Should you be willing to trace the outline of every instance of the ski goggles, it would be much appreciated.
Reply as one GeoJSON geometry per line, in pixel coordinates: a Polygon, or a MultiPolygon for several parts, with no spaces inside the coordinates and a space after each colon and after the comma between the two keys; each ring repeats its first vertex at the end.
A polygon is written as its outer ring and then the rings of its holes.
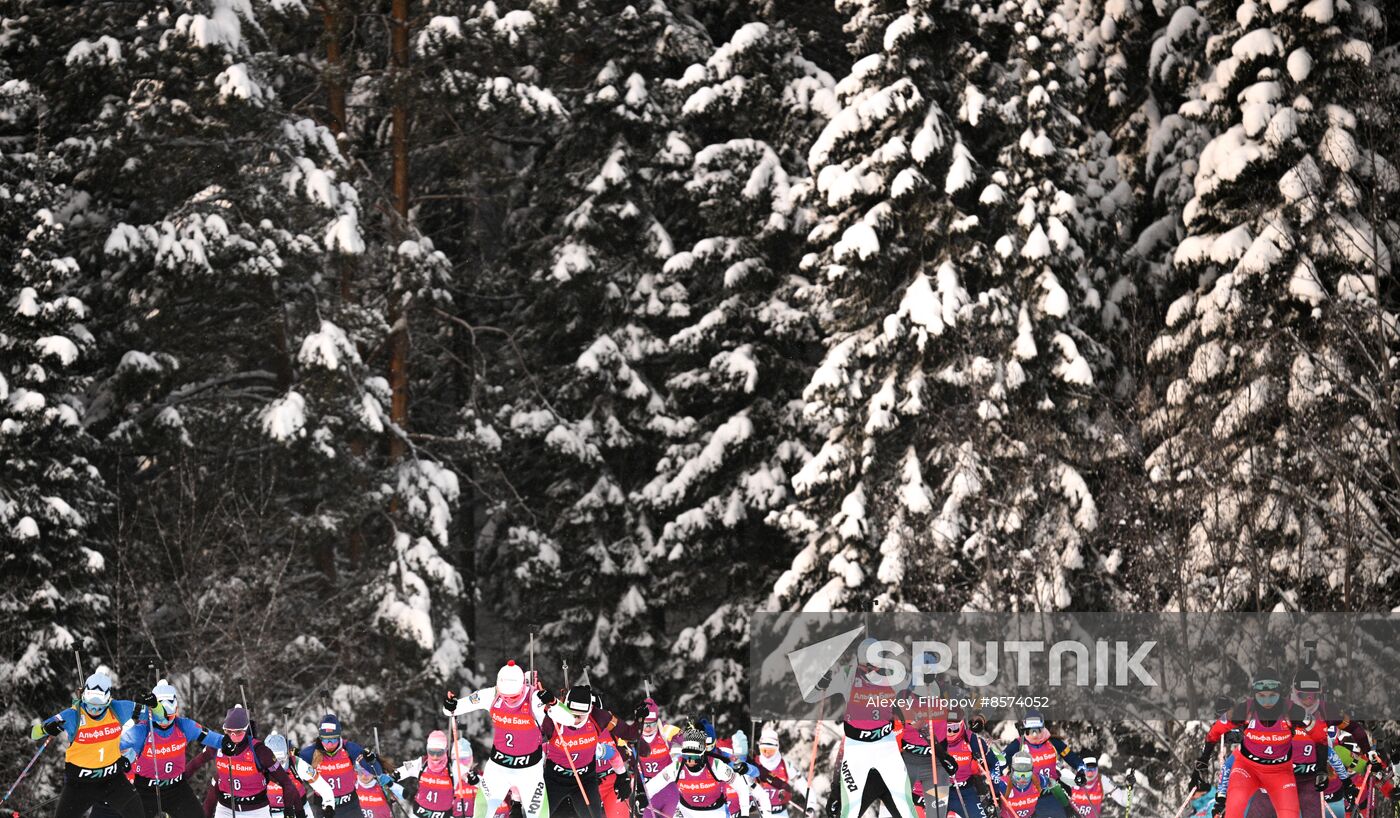
{"type": "Polygon", "coordinates": [[[1282,686],[1282,682],[1275,679],[1263,679],[1255,680],[1251,685],[1252,689],[1257,692],[1272,691],[1280,690],[1282,686]]]}
{"type": "Polygon", "coordinates": [[[434,758],[442,758],[446,756],[447,752],[446,748],[437,749],[431,748],[426,751],[427,756],[434,758]]]}
{"type": "Polygon", "coordinates": [[[85,707],[95,710],[105,708],[111,703],[111,697],[110,692],[98,689],[90,688],[84,690],[81,696],[82,703],[85,707]]]}
{"type": "Polygon", "coordinates": [[[244,729],[225,729],[225,735],[236,743],[244,737],[247,732],[246,728],[244,729]]]}
{"type": "Polygon", "coordinates": [[[760,745],[758,749],[760,754],[764,757],[771,757],[777,754],[779,750],[778,747],[770,745],[760,745]]]}

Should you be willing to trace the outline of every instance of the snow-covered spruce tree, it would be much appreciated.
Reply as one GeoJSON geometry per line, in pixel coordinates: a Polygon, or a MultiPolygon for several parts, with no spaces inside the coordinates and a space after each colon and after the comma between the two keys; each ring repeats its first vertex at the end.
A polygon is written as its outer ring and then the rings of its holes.
{"type": "Polygon", "coordinates": [[[517,261],[528,281],[514,325],[523,360],[509,404],[502,408],[505,457],[519,465],[511,476],[521,499],[508,513],[503,554],[516,571],[500,588],[517,595],[504,603],[517,622],[540,622],[547,649],[581,670],[619,690],[636,689],[662,647],[663,612],[651,603],[652,554],[659,530],[649,511],[630,499],[654,474],[663,443],[689,433],[693,421],[672,418],[658,374],[646,367],[683,319],[652,310],[652,305],[682,298],[662,291],[657,279],[663,263],[675,254],[668,223],[681,203],[681,186],[692,159],[691,147],[677,130],[678,102],[663,81],[704,56],[705,34],[658,0],[630,4],[605,0],[581,3],[558,16],[544,39],[562,50],[547,61],[554,69],[542,82],[550,88],[581,88],[577,96],[562,99],[572,122],[528,170],[534,198],[512,228],[527,240],[517,261]]]}
{"type": "Polygon", "coordinates": [[[808,283],[795,273],[813,217],[806,201],[810,184],[804,154],[834,107],[833,79],[803,56],[795,34],[785,28],[754,22],[741,27],[731,39],[672,83],[695,153],[682,204],[693,214],[683,233],[674,234],[680,251],[665,261],[658,278],[660,297],[645,308],[651,313],[681,318],[682,327],[668,338],[653,363],[664,370],[672,411],[685,419],[685,435],[665,447],[654,478],[636,496],[661,523],[661,533],[647,555],[657,579],[648,587],[648,604],[679,614],[671,619],[683,628],[658,680],[667,680],[668,705],[690,713],[703,706],[742,722],[749,619],[793,554],[791,542],[766,517],[789,501],[790,478],[809,457],[799,396],[813,368],[818,336],[810,315],[796,304],[796,293],[808,283]],[[694,582],[696,565],[706,565],[706,582],[694,582]]]}
{"type": "Polygon", "coordinates": [[[860,41],[875,48],[861,56],[836,89],[842,107],[815,142],[808,155],[821,220],[808,235],[817,250],[803,258],[802,268],[815,285],[804,295],[821,321],[829,344],[824,361],[804,391],[807,417],[825,431],[825,444],[793,480],[801,499],[780,513],[779,521],[807,543],[775,585],[771,605],[853,610],[922,605],[933,592],[934,565],[953,552],[953,544],[913,533],[913,527],[929,530],[927,518],[936,503],[922,476],[926,456],[940,449],[920,422],[928,409],[924,356],[968,299],[953,258],[977,255],[966,233],[948,229],[962,215],[948,193],[968,187],[973,160],[955,128],[960,78],[942,70],[949,65],[975,65],[978,57],[959,35],[974,29],[941,3],[912,4],[901,16],[875,4],[845,4],[849,29],[861,29],[878,16],[885,27],[867,30],[860,41]]]}
{"type": "MultiPolygon", "coordinates": [[[[388,434],[386,391],[368,361],[385,336],[384,299],[345,303],[337,273],[341,258],[369,257],[378,280],[367,291],[385,293],[390,274],[425,282],[447,266],[425,241],[388,244],[363,215],[376,211],[348,181],[350,168],[330,132],[289,108],[309,82],[298,53],[281,54],[275,36],[305,22],[294,4],[255,4],[216,0],[147,6],[99,3],[80,16],[40,7],[23,21],[28,43],[51,44],[24,52],[46,82],[74,84],[81,96],[55,86],[67,104],[50,108],[46,136],[67,153],[71,182],[94,212],[82,231],[72,230],[74,256],[102,277],[92,296],[103,378],[94,388],[88,427],[104,439],[103,469],[123,477],[117,589],[141,589],[158,579],[189,591],[122,598],[128,655],[201,620],[200,599],[241,597],[255,603],[233,610],[228,633],[259,633],[257,643],[236,638],[180,640],[187,654],[164,657],[195,672],[204,666],[289,686],[297,669],[340,657],[367,676],[380,659],[353,648],[374,637],[375,611],[393,608],[392,592],[414,604],[420,584],[450,597],[461,583],[424,553],[421,535],[441,527],[431,491],[450,499],[452,484],[386,468],[378,443],[388,434]],[[384,525],[355,538],[361,520],[379,521],[397,495],[397,527],[415,534],[403,548],[384,525]],[[296,643],[276,667],[261,650],[263,641],[296,643]],[[295,618],[334,599],[333,613],[308,625],[295,618]],[[318,568],[325,580],[306,582],[318,568]]],[[[403,634],[425,650],[420,621],[403,634]]]]}
{"type": "Polygon", "coordinates": [[[1089,221],[1076,180],[1073,51],[1064,38],[1065,18],[1029,2],[1002,9],[1010,51],[1003,71],[997,55],[958,52],[958,26],[982,22],[970,14],[950,15],[950,4],[911,11],[888,28],[883,52],[860,60],[838,88],[847,106],[818,141],[810,156],[830,215],[811,235],[822,251],[809,258],[832,305],[830,350],[806,392],[810,414],[830,425],[825,445],[794,481],[804,500],[785,514],[789,523],[809,531],[810,542],[775,588],[777,601],[811,608],[920,607],[1060,607],[1091,601],[1075,593],[1077,573],[1092,557],[1085,543],[1097,526],[1097,505],[1081,465],[1113,453],[1120,444],[1102,416],[1094,377],[1103,352],[1079,326],[1099,327],[1100,283],[1090,277],[1079,238],[1089,221]],[[938,71],[950,63],[969,66],[962,77],[926,78],[914,83],[907,73],[938,71]]]}
{"type": "Polygon", "coordinates": [[[1312,608],[1336,605],[1348,580],[1373,588],[1389,569],[1381,556],[1395,539],[1393,516],[1380,510],[1389,499],[1358,478],[1381,462],[1393,440],[1382,407],[1394,406],[1392,388],[1376,380],[1365,359],[1395,355],[1395,317],[1377,293],[1389,283],[1396,230],[1386,203],[1400,186],[1394,162],[1359,138],[1358,112],[1372,107],[1375,36],[1384,18],[1371,2],[1244,2],[1208,50],[1214,70],[1185,112],[1215,134],[1201,155],[1184,221],[1190,235],[1175,250],[1175,266],[1200,281],[1174,301],[1148,359],[1160,373],[1159,406],[1145,426],[1156,446],[1147,464],[1166,513],[1184,516],[1190,528],[1184,543],[1165,543],[1158,563],[1181,566],[1177,576],[1161,577],[1162,597],[1184,609],[1294,605],[1312,608]]]}
{"type": "Polygon", "coordinates": [[[1186,118],[1177,110],[1195,94],[1209,66],[1205,61],[1205,46],[1211,26],[1210,17],[1202,14],[1190,0],[1163,1],[1159,10],[1166,23],[1153,37],[1148,59],[1146,98],[1142,106],[1145,124],[1140,141],[1131,147],[1140,153],[1133,161],[1142,190],[1132,245],[1127,252],[1127,262],[1140,270],[1140,284],[1155,305],[1171,289],[1174,276],[1171,258],[1185,232],[1180,214],[1192,195],[1191,185],[1200,152],[1210,137],[1200,122],[1186,118]]]}
{"type": "MultiPolygon", "coordinates": [[[[409,155],[414,199],[413,218],[416,229],[435,238],[439,247],[467,274],[456,276],[445,285],[452,301],[415,318],[412,368],[417,375],[412,408],[414,430],[426,434],[417,447],[462,478],[451,552],[456,567],[475,584],[492,585],[486,577],[510,571],[496,557],[498,508],[510,499],[510,474],[499,461],[500,436],[492,411],[502,400],[517,397],[511,376],[519,357],[502,333],[501,307],[514,305],[522,279],[502,261],[510,255],[503,237],[509,203],[518,200],[531,177],[518,173],[533,151],[542,149],[568,118],[556,96],[540,85],[541,33],[551,31],[551,2],[496,4],[463,1],[431,4],[432,15],[413,37],[413,124],[409,155]]],[[[476,615],[477,595],[470,587],[455,606],[468,626],[491,621],[476,615]]]]}
{"type": "MultiPolygon", "coordinates": [[[[69,704],[64,691],[75,691],[74,650],[90,658],[108,636],[113,614],[110,595],[93,584],[110,579],[111,542],[102,538],[103,515],[110,510],[110,496],[91,458],[96,444],[83,427],[87,391],[93,369],[95,340],[87,327],[90,311],[81,296],[86,273],[65,248],[66,223],[83,209],[71,190],[49,181],[62,170],[34,133],[41,98],[27,82],[8,75],[8,67],[0,61],[0,253],[6,261],[0,271],[0,475],[0,570],[6,579],[0,595],[0,677],[4,714],[0,721],[8,734],[16,737],[28,730],[35,707],[56,708],[69,704]]],[[[18,771],[31,748],[13,740],[0,754],[0,766],[18,771]]]]}

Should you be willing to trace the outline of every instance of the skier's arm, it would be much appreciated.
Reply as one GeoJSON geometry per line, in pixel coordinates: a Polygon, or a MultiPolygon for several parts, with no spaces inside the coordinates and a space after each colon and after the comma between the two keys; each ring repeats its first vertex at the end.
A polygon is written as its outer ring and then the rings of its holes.
{"type": "Polygon", "coordinates": [[[594,708],[592,713],[593,720],[600,730],[610,733],[616,738],[626,741],[636,742],[641,739],[640,725],[623,721],[610,711],[605,709],[594,708]]]}
{"type": "MultiPolygon", "coordinates": [[[[1104,794],[1114,800],[1114,802],[1121,806],[1127,806],[1127,792],[1125,788],[1119,786],[1110,779],[1100,773],[1100,779],[1103,784],[1104,794]]],[[[1132,774],[1130,770],[1129,775],[1132,774]]]]}
{"type": "Polygon", "coordinates": [[[203,747],[190,761],[186,767],[186,777],[191,776],[214,757],[217,751],[214,747],[203,747]]]}
{"type": "Polygon", "coordinates": [[[450,711],[444,710],[448,715],[459,716],[489,708],[496,695],[495,687],[487,687],[475,691],[460,699],[455,699],[455,708],[450,711]]]}
{"type": "Polygon", "coordinates": [[[1346,769],[1339,756],[1331,747],[1326,747],[1326,755],[1328,764],[1338,778],[1344,780],[1348,778],[1350,774],[1346,769]]]}
{"type": "Polygon", "coordinates": [[[258,744],[255,749],[258,765],[263,769],[265,778],[276,782],[282,786],[284,799],[288,805],[287,814],[294,815],[301,813],[302,803],[302,798],[291,775],[278,762],[272,750],[264,745],[258,744]]]}
{"type": "Polygon", "coordinates": [[[1084,767],[1082,760],[1078,753],[1070,749],[1065,741],[1059,738],[1051,738],[1052,745],[1056,748],[1058,755],[1076,771],[1082,771],[1084,767]]]}
{"type": "Polygon", "coordinates": [[[52,736],[56,735],[60,732],[65,732],[70,742],[76,734],[79,723],[79,718],[75,708],[69,708],[42,720],[31,732],[31,738],[38,741],[46,734],[52,736]]]}
{"type": "Polygon", "coordinates": [[[1209,730],[1205,739],[1205,745],[1216,745],[1227,732],[1240,726],[1229,712],[1223,714],[1213,723],[1209,730]]]}
{"type": "Polygon", "coordinates": [[[1353,721],[1348,717],[1343,716],[1338,723],[1339,730],[1345,730],[1349,732],[1353,741],[1359,746],[1363,754],[1368,755],[1372,752],[1372,743],[1367,729],[1362,723],[1353,721]]]}
{"type": "Polygon", "coordinates": [[[218,790],[217,786],[212,785],[207,788],[203,801],[203,809],[205,818],[214,818],[218,801],[218,790]]]}
{"type": "Polygon", "coordinates": [[[1234,764],[1234,754],[1228,754],[1221,766],[1220,775],[1217,784],[1217,799],[1223,799],[1227,796],[1230,777],[1234,764]]]}
{"type": "Polygon", "coordinates": [[[835,691],[841,693],[846,699],[846,708],[850,707],[850,692],[854,685],[856,670],[854,664],[838,669],[833,667],[830,671],[830,679],[818,683],[816,692],[835,691]]]}
{"type": "Polygon", "coordinates": [[[220,733],[210,730],[189,718],[181,717],[176,720],[187,741],[194,744],[201,744],[205,747],[216,749],[221,746],[224,736],[220,733]]]}
{"type": "Polygon", "coordinates": [[[356,743],[347,741],[345,744],[347,753],[353,762],[371,773],[377,778],[385,772],[379,761],[377,755],[356,743]]]}
{"type": "MultiPolygon", "coordinates": [[[[748,816],[751,808],[752,798],[748,781],[746,777],[735,772],[731,766],[718,759],[712,759],[711,764],[717,778],[728,772],[727,784],[737,793],[741,816],[748,816]]],[[[721,782],[726,779],[720,778],[721,782]]]]}
{"type": "Polygon", "coordinates": [[[123,729],[119,745],[120,752],[125,754],[129,751],[137,755],[141,752],[148,739],[150,728],[150,723],[144,720],[135,723],[127,728],[123,729]]]}
{"type": "Polygon", "coordinates": [[[294,774],[303,781],[309,783],[316,775],[316,771],[311,762],[314,757],[314,748],[307,747],[299,750],[290,756],[289,763],[294,774]]]}
{"type": "Polygon", "coordinates": [[[1066,788],[1055,781],[1048,789],[1049,794],[1053,796],[1062,806],[1066,807],[1070,806],[1071,800],[1066,788]]]}
{"type": "Polygon", "coordinates": [[[772,811],[772,807],[771,798],[766,788],[761,786],[750,786],[750,791],[758,805],[762,815],[769,815],[772,811]]]}
{"type": "Polygon", "coordinates": [[[991,775],[995,766],[995,754],[983,739],[976,734],[969,734],[968,743],[971,756],[971,761],[974,771],[981,770],[987,775],[991,775]]]}
{"type": "Polygon", "coordinates": [[[529,689],[528,694],[531,704],[532,715],[537,725],[543,724],[546,720],[546,711],[547,707],[546,700],[551,694],[546,693],[542,698],[541,693],[545,689],[537,685],[529,689]]]}
{"type": "Polygon", "coordinates": [[[996,759],[992,771],[993,775],[999,778],[1003,776],[1006,772],[1007,760],[1013,758],[1021,748],[1021,739],[1017,738],[1006,746],[1003,757],[996,759]]]}
{"type": "Polygon", "coordinates": [[[679,760],[666,766],[650,779],[645,782],[644,787],[648,798],[653,798],[669,785],[677,780],[679,760]]]}
{"type": "Polygon", "coordinates": [[[422,758],[415,758],[406,762],[397,768],[392,774],[396,781],[402,782],[406,779],[417,779],[421,773],[423,765],[422,758]]]}
{"type": "Polygon", "coordinates": [[[1330,747],[1330,741],[1327,732],[1327,723],[1321,719],[1316,719],[1311,724],[1308,730],[1308,737],[1317,744],[1323,747],[1330,747]]]}

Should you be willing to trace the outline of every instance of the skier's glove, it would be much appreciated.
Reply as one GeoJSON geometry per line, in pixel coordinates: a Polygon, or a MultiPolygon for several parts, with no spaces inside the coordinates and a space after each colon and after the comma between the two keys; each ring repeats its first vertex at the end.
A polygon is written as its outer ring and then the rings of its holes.
{"type": "Polygon", "coordinates": [[[981,733],[985,730],[987,721],[985,716],[979,712],[967,719],[967,727],[975,733],[981,733]]]}
{"type": "Polygon", "coordinates": [[[602,711],[606,709],[603,705],[601,698],[595,690],[590,693],[591,704],[591,708],[596,711],[602,711]]]}
{"type": "Polygon", "coordinates": [[[950,755],[940,755],[939,760],[940,764],[943,769],[950,777],[955,776],[958,768],[958,762],[950,755]]]}
{"type": "Polygon", "coordinates": [[[233,755],[237,749],[236,743],[229,737],[225,736],[222,740],[220,750],[226,755],[233,755]]]}
{"type": "Polygon", "coordinates": [[[1224,814],[1226,806],[1226,798],[1225,794],[1217,793],[1214,799],[1211,811],[1213,816],[1220,816],[1224,814]]]}
{"type": "Polygon", "coordinates": [[[556,696],[546,688],[542,687],[535,693],[543,705],[547,707],[554,705],[557,701],[556,696]]]}
{"type": "Polygon", "coordinates": [[[63,725],[61,720],[48,721],[35,724],[31,731],[31,739],[38,740],[44,737],[45,735],[52,736],[56,735],[63,730],[63,725]]]}
{"type": "Polygon", "coordinates": [[[1342,782],[1342,792],[1347,812],[1350,812],[1354,807],[1360,792],[1354,781],[1349,777],[1342,782]]]}
{"type": "Polygon", "coordinates": [[[136,702],[149,710],[153,710],[157,704],[157,700],[155,695],[152,691],[148,691],[135,700],[136,702]]]}
{"type": "Polygon", "coordinates": [[[1087,784],[1087,776],[1085,771],[1083,768],[1076,770],[1074,778],[1075,787],[1085,787],[1087,784]]]}
{"type": "Polygon", "coordinates": [[[1209,768],[1207,763],[1198,760],[1191,775],[1190,782],[1190,787],[1193,792],[1202,792],[1209,789],[1208,779],[1209,775],[1209,768]]]}
{"type": "Polygon", "coordinates": [[[396,783],[394,777],[386,772],[378,776],[378,780],[381,785],[386,788],[391,787],[396,783]]]}
{"type": "Polygon", "coordinates": [[[448,715],[454,715],[457,707],[458,698],[455,692],[449,690],[446,695],[443,701],[443,706],[444,712],[448,715]]]}
{"type": "Polygon", "coordinates": [[[130,770],[132,766],[132,760],[125,755],[120,755],[116,764],[117,768],[119,774],[124,774],[130,770]]]}
{"type": "Polygon", "coordinates": [[[378,756],[370,749],[364,749],[360,756],[360,761],[367,767],[372,767],[378,760],[378,756]]]}
{"type": "Polygon", "coordinates": [[[832,682],[832,670],[828,669],[818,681],[815,686],[815,690],[824,691],[828,688],[832,682]]]}
{"type": "Polygon", "coordinates": [[[1242,731],[1238,729],[1234,729],[1226,733],[1224,739],[1228,747],[1229,746],[1239,746],[1242,742],[1242,731]]]}
{"type": "Polygon", "coordinates": [[[1326,790],[1329,784],[1329,777],[1328,773],[1324,771],[1317,774],[1314,781],[1314,786],[1316,791],[1319,792],[1326,790]]]}
{"type": "Polygon", "coordinates": [[[632,783],[629,775],[616,775],[614,786],[614,791],[617,796],[622,799],[626,799],[630,797],[632,793],[632,783]]]}
{"type": "Polygon", "coordinates": [[[474,786],[479,784],[481,780],[479,776],[475,770],[468,770],[465,779],[467,783],[474,786]]]}
{"type": "Polygon", "coordinates": [[[632,720],[635,724],[640,725],[644,722],[650,712],[647,701],[644,701],[635,707],[632,713],[632,720]]]}

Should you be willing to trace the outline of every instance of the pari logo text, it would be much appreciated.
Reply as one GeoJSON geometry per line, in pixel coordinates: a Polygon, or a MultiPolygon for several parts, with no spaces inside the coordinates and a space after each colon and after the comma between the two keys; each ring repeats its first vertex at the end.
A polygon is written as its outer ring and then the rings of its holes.
{"type": "Polygon", "coordinates": [[[956,680],[969,689],[993,686],[1103,687],[1160,686],[1145,666],[1158,642],[1152,641],[1099,640],[1091,642],[1064,640],[1049,643],[1035,640],[974,641],[916,641],[908,646],[894,640],[867,640],[857,652],[859,661],[871,668],[866,677],[873,683],[898,689],[908,686],[922,688],[956,680]]]}

